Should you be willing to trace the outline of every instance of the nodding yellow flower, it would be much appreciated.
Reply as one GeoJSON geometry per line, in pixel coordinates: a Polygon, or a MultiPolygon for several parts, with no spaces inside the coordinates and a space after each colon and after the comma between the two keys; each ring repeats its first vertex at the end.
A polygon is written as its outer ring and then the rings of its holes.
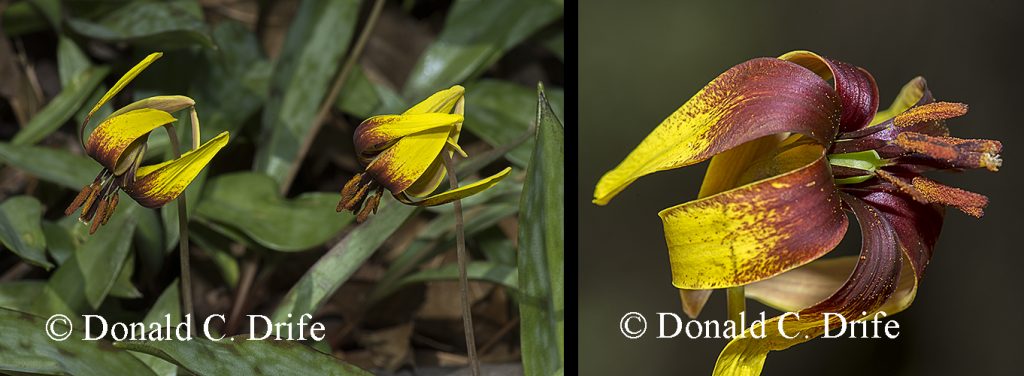
{"type": "Polygon", "coordinates": [[[357,223],[365,220],[371,212],[375,212],[385,188],[397,199],[406,204],[420,206],[435,206],[455,201],[486,190],[508,175],[512,168],[507,168],[496,174],[471,184],[430,196],[446,177],[445,159],[456,153],[466,157],[458,142],[464,117],[464,88],[457,85],[436,93],[399,115],[381,115],[368,118],[357,127],[354,134],[354,144],[360,163],[365,166],[365,171],[356,175],[344,185],[337,211],[347,210],[357,214],[357,223]]]}
{"type": "Polygon", "coordinates": [[[745,286],[745,295],[783,311],[799,312],[799,318],[779,316],[748,330],[768,329],[766,339],[745,335],[733,338],[717,359],[715,375],[759,375],[769,351],[779,351],[822,335],[824,325],[839,326],[835,312],[852,321],[877,312],[896,313],[911,305],[941,229],[945,206],[979,218],[988,202],[985,196],[940,184],[921,175],[927,171],[981,168],[996,171],[1001,165],[1001,143],[994,140],[953,138],[943,121],[967,114],[967,105],[936,101],[920,76],[906,85],[889,108],[878,112],[878,91],[873,77],[862,68],[805,51],[794,51],[777,58],[757,58],[737,65],[717,77],[654,129],[620,164],[602,177],[594,190],[594,203],[603,206],[635,180],[652,173],[687,166],[711,159],[698,198],[661,211],[674,287],[680,289],[684,312],[695,318],[713,289],[745,286]],[[860,256],[820,259],[842,241],[848,225],[847,211],[859,221],[863,242],[860,256]]]}
{"type": "MultiPolygon", "coordinates": [[[[175,95],[151,97],[130,104],[114,112],[99,124],[84,142],[86,153],[104,167],[91,184],[85,186],[66,210],[64,215],[70,215],[81,207],[80,221],[91,222],[90,235],[108,221],[118,204],[120,190],[124,191],[141,205],[150,208],[160,207],[177,198],[220,149],[228,143],[228,132],[224,132],[197,148],[199,137],[198,129],[199,125],[194,101],[188,97],[175,95]],[[170,114],[189,107],[192,125],[193,149],[175,159],[153,165],[142,166],[150,133],[163,125],[170,133],[172,124],[176,119],[170,114]]],[[[125,74],[96,104],[88,114],[79,131],[83,131],[94,113],[121,90],[143,70],[163,54],[152,53],[125,74]]]]}

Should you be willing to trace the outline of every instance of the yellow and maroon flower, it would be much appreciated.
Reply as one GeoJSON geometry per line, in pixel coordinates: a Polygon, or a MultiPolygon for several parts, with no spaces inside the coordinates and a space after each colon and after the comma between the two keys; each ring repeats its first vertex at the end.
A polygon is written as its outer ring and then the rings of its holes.
{"type": "MultiPolygon", "coordinates": [[[[800,312],[798,321],[789,316],[783,323],[787,334],[801,333],[788,339],[769,329],[765,339],[752,339],[750,335],[734,338],[719,357],[714,374],[759,375],[768,351],[784,349],[823,334],[824,312],[836,312],[854,320],[880,310],[892,315],[910,305],[943,223],[944,206],[951,206],[978,218],[987,204],[987,197],[941,184],[920,175],[925,171],[985,168],[994,171],[1001,165],[999,141],[951,138],[943,120],[965,115],[967,105],[935,101],[921,77],[907,84],[889,109],[878,112],[878,92],[873,77],[864,69],[805,51],[794,51],[777,58],[758,58],[737,65],[716,78],[658,126],[614,169],[605,174],[595,188],[594,203],[603,205],[637,179],[650,173],[687,166],[711,159],[698,199],[660,211],[666,235],[673,285],[680,289],[684,310],[691,317],[698,315],[712,289],[746,286],[746,295],[781,310],[800,312]],[[863,230],[861,255],[817,260],[834,248],[845,235],[848,223],[845,211],[853,212],[863,230]]],[[[763,324],[774,330],[780,317],[763,324]]]]}
{"type": "MultiPolygon", "coordinates": [[[[182,96],[158,96],[141,100],[117,110],[99,124],[84,143],[86,153],[104,167],[91,184],[85,186],[66,210],[64,215],[69,215],[81,208],[80,220],[91,223],[90,234],[107,222],[118,204],[121,189],[143,206],[151,208],[160,207],[177,198],[212,158],[228,141],[228,132],[223,132],[198,148],[198,118],[195,112],[193,99],[182,96]],[[194,149],[175,159],[154,165],[142,166],[149,134],[161,126],[170,126],[176,119],[170,114],[191,107],[191,120],[193,124],[194,149]]],[[[162,54],[154,52],[127,72],[101,99],[89,113],[81,127],[83,131],[92,115],[162,54]]]]}
{"type": "Polygon", "coordinates": [[[464,113],[464,90],[463,86],[456,85],[448,89],[437,92],[400,115],[381,115],[368,118],[357,127],[354,134],[354,142],[359,161],[365,166],[365,172],[355,175],[342,189],[337,211],[347,210],[357,214],[357,222],[363,222],[371,212],[375,212],[385,187],[397,199],[405,204],[421,206],[435,206],[455,201],[486,190],[508,175],[512,168],[507,168],[489,177],[459,188],[432,195],[446,176],[445,157],[449,158],[456,152],[466,158],[466,154],[458,144],[464,113]]]}

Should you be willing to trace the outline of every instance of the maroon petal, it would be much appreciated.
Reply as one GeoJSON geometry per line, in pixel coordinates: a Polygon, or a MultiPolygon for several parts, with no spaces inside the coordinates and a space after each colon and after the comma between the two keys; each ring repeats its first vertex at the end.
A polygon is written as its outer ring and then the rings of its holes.
{"type": "Polygon", "coordinates": [[[837,60],[829,59],[808,51],[796,51],[784,55],[779,58],[794,62],[809,69],[825,79],[834,78],[835,89],[841,99],[842,111],[840,123],[840,131],[845,132],[861,129],[868,125],[877,111],[879,104],[878,91],[876,83],[870,73],[863,69],[837,60]]]}
{"type": "Polygon", "coordinates": [[[840,313],[851,319],[861,317],[862,312],[872,312],[886,302],[896,289],[901,267],[901,257],[895,230],[886,217],[879,210],[852,196],[844,193],[840,195],[844,203],[852,210],[860,225],[862,233],[862,247],[859,261],[851,275],[840,289],[821,302],[801,312],[801,317],[805,314],[822,314],[826,312],[840,313]]]}
{"type": "Polygon", "coordinates": [[[860,199],[879,210],[894,228],[902,246],[904,254],[910,262],[919,280],[922,276],[931,257],[943,223],[944,213],[944,207],[936,204],[922,204],[902,195],[885,192],[874,192],[861,196],[860,199]]]}

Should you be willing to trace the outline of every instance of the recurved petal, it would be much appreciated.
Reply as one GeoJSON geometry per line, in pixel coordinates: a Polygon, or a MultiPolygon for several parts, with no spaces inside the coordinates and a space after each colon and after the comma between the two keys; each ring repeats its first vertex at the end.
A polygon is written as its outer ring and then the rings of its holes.
{"type": "Polygon", "coordinates": [[[107,91],[90,111],[87,117],[91,117],[101,106],[107,102],[117,94],[133,80],[138,75],[147,67],[162,56],[162,52],[157,52],[149,55],[127,72],[107,91]]]}
{"type": "Polygon", "coordinates": [[[463,116],[456,114],[434,113],[424,113],[408,115],[381,115],[368,118],[357,127],[354,133],[354,142],[356,152],[363,155],[372,155],[390,146],[402,137],[415,133],[442,129],[448,131],[454,130],[454,125],[463,121],[463,116]]]}
{"type": "Polygon", "coordinates": [[[838,94],[842,104],[842,113],[840,128],[843,132],[860,129],[867,126],[876,113],[879,103],[877,86],[872,76],[864,69],[839,61],[825,58],[815,53],[808,51],[793,51],[781,56],[780,59],[794,62],[809,69],[825,79],[834,78],[835,90],[838,94]]]}
{"type": "Polygon", "coordinates": [[[403,137],[382,152],[370,162],[366,169],[367,173],[377,182],[396,195],[406,190],[426,172],[442,151],[449,135],[449,128],[434,128],[403,137]]]}
{"type": "Polygon", "coordinates": [[[113,117],[131,111],[144,108],[156,109],[170,113],[174,113],[181,110],[195,105],[194,100],[186,96],[176,95],[169,95],[165,96],[157,96],[145,98],[132,103],[121,108],[112,113],[109,117],[113,117]]]}
{"type": "Polygon", "coordinates": [[[664,210],[660,213],[666,234],[674,286],[683,289],[698,289],[721,288],[742,285],[765,279],[805,264],[832,250],[843,238],[848,222],[843,210],[822,149],[819,145],[809,145],[783,157],[804,159],[804,165],[792,171],[731,190],[664,210]]]}
{"type": "Polygon", "coordinates": [[[160,207],[177,198],[217,153],[221,149],[226,145],[229,139],[229,132],[223,132],[214,138],[208,141],[197,149],[187,152],[179,158],[154,165],[140,167],[137,172],[136,179],[128,184],[125,191],[142,206],[153,208],[160,207]]]}
{"type": "Polygon", "coordinates": [[[768,135],[786,132],[803,133],[823,145],[829,145],[837,130],[840,112],[840,105],[833,89],[818,76],[794,63],[772,58],[758,58],[739,64],[717,77],[661,123],[614,169],[605,174],[597,184],[594,194],[594,203],[604,205],[635,180],[647,174],[694,164],[749,141],[768,135]]]}
{"type": "MultiPolygon", "coordinates": [[[[896,232],[882,213],[873,207],[854,197],[843,194],[843,199],[854,213],[862,229],[862,249],[853,272],[842,286],[830,296],[818,303],[799,312],[799,317],[783,316],[772,318],[762,325],[766,327],[764,338],[752,338],[749,331],[744,336],[733,339],[720,354],[714,373],[716,375],[759,375],[768,352],[782,350],[821,335],[824,331],[825,313],[838,313],[850,321],[862,318],[864,312],[871,314],[883,307],[897,289],[901,271],[901,257],[896,232]],[[785,318],[780,327],[779,321],[785,318]]],[[[838,325],[839,318],[828,317],[830,325],[838,325]]],[[[760,330],[760,325],[750,330],[760,330]]]]}
{"type": "Polygon", "coordinates": [[[111,171],[115,171],[125,152],[132,144],[148,135],[153,130],[176,120],[169,113],[154,109],[139,109],[108,118],[98,125],[90,135],[85,146],[87,154],[111,171]]]}
{"type": "Polygon", "coordinates": [[[444,113],[448,114],[452,113],[462,115],[464,107],[464,97],[465,89],[459,85],[454,85],[451,88],[439,91],[422,101],[418,103],[403,113],[403,115],[421,114],[428,113],[444,113]]]}
{"type": "Polygon", "coordinates": [[[873,118],[869,126],[876,125],[893,118],[897,115],[915,106],[929,102],[932,100],[925,81],[923,77],[918,76],[903,86],[897,96],[892,103],[886,110],[878,111],[873,118]]]}
{"type": "Polygon", "coordinates": [[[441,205],[465,198],[476,194],[488,189],[499,182],[510,173],[512,167],[506,167],[505,169],[491,176],[458,188],[427,197],[421,200],[413,200],[405,195],[397,195],[396,198],[407,204],[427,207],[441,205]]]}

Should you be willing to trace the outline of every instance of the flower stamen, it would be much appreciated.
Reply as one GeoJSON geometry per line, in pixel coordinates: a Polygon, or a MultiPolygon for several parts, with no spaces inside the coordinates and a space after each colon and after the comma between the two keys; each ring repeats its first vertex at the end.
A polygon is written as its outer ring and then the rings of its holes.
{"type": "Polygon", "coordinates": [[[968,106],[962,103],[942,102],[935,102],[914,107],[896,116],[893,120],[894,125],[901,128],[924,122],[943,120],[958,117],[964,115],[968,112],[968,106]]]}

